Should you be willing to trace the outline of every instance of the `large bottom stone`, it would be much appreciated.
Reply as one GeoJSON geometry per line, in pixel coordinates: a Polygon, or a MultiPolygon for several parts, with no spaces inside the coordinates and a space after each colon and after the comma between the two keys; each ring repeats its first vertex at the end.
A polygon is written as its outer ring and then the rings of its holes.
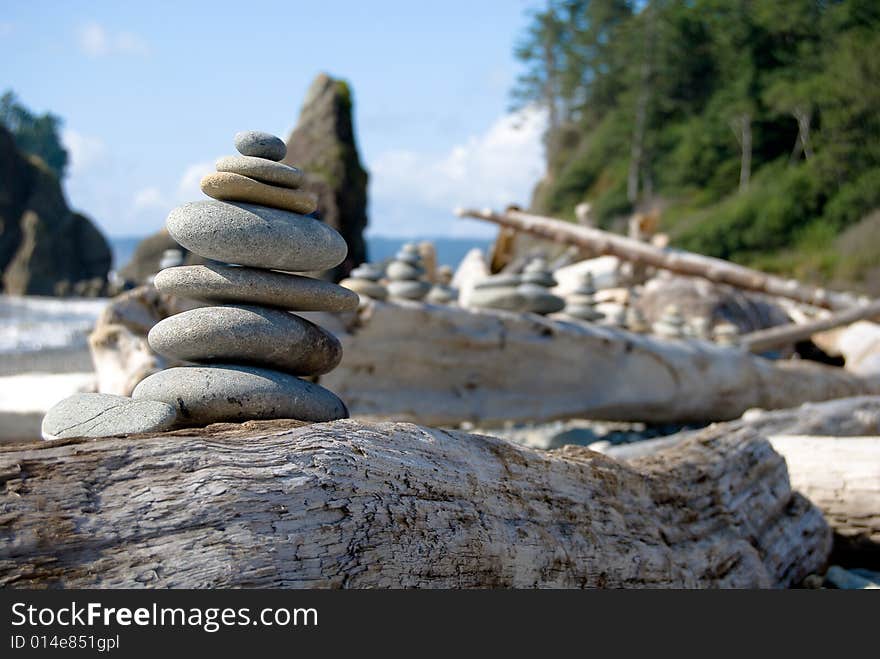
{"type": "Polygon", "coordinates": [[[202,307],[171,316],[159,322],[149,331],[148,340],[150,347],[161,355],[183,361],[205,363],[219,362],[248,364],[276,369],[297,375],[318,375],[329,372],[339,364],[342,356],[342,346],[337,338],[322,328],[300,317],[285,311],[255,306],[202,307]]]}
{"type": "Polygon", "coordinates": [[[154,284],[159,291],[180,297],[223,303],[251,303],[299,311],[321,311],[338,312],[355,310],[359,304],[358,296],[342,286],[322,280],[293,274],[217,264],[209,264],[168,268],[156,274],[154,284]]]}
{"type": "Polygon", "coordinates": [[[342,400],[325,388],[281,372],[260,368],[225,364],[213,366],[176,367],[159,372],[143,380],[134,390],[133,397],[137,400],[160,400],[176,407],[181,420],[193,424],[260,419],[291,418],[309,422],[324,422],[348,417],[348,411],[342,400]]]}
{"type": "Polygon", "coordinates": [[[122,396],[94,393],[81,393],[66,398],[51,408],[43,418],[41,431],[42,437],[47,440],[74,437],[100,437],[151,432],[159,432],[172,428],[177,418],[176,409],[167,403],[149,399],[137,400],[122,396]]]}
{"type": "Polygon", "coordinates": [[[427,282],[419,280],[403,280],[401,281],[392,281],[387,285],[387,289],[389,297],[402,299],[419,300],[423,299],[432,286],[427,282]]]}

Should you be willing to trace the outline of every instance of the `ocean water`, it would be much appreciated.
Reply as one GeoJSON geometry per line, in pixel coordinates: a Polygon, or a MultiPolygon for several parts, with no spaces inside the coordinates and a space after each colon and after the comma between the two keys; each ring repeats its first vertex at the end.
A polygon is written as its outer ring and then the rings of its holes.
{"type": "MultiPolygon", "coordinates": [[[[438,263],[450,265],[455,268],[469,250],[476,247],[486,251],[489,247],[492,241],[483,239],[438,237],[421,239],[433,242],[437,251],[438,263]]],[[[412,239],[377,236],[367,237],[368,257],[370,261],[381,262],[394,256],[404,243],[413,241],[412,239]]],[[[114,259],[114,268],[119,269],[128,263],[142,237],[111,237],[110,241],[114,259]]]]}

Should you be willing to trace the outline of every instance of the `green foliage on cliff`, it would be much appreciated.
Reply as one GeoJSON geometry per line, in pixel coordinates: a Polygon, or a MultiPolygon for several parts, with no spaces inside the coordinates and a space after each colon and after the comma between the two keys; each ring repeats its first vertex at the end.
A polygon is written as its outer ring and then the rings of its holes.
{"type": "Polygon", "coordinates": [[[60,181],[64,176],[68,162],[68,154],[61,142],[60,135],[61,119],[51,113],[35,114],[21,103],[13,92],[7,91],[0,98],[0,123],[13,134],[17,147],[25,153],[39,157],[60,181]]]}
{"type": "Polygon", "coordinates": [[[865,246],[841,239],[880,205],[880,57],[880,4],[873,0],[791,0],[693,0],[689,2],[609,0],[550,0],[544,9],[534,14],[516,52],[526,69],[513,93],[518,105],[537,104],[548,111],[548,175],[535,191],[533,206],[539,211],[573,219],[575,204],[588,200],[600,226],[620,228],[620,219],[636,209],[663,208],[663,224],[675,245],[781,272],[825,278],[868,279],[873,266],[880,277],[880,240],[872,261],[865,246]]]}

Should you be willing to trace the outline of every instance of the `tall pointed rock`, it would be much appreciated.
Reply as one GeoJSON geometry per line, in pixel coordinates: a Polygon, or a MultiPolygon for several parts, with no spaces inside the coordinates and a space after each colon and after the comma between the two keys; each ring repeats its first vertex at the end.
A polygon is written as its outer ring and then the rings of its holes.
{"type": "Polygon", "coordinates": [[[287,140],[287,154],[283,162],[297,167],[307,172],[303,187],[317,194],[319,198],[317,216],[343,236],[349,248],[348,257],[343,263],[327,273],[327,277],[337,281],[348,275],[351,269],[366,260],[367,252],[363,232],[367,224],[367,185],[368,175],[361,163],[357,148],[353,124],[353,106],[350,86],[345,82],[322,73],[314,81],[308,91],[297,125],[287,140]]]}

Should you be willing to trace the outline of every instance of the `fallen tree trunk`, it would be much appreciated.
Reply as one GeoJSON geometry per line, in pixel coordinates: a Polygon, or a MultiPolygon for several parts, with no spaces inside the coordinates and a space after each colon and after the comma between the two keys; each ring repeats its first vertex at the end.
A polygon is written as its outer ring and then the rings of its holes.
{"type": "Polygon", "coordinates": [[[709,431],[669,451],[627,466],[580,447],[549,453],[524,449],[499,439],[400,424],[367,425],[350,420],[292,428],[297,422],[256,422],[126,439],[62,440],[0,451],[0,585],[8,587],[574,587],[775,587],[791,585],[822,566],[830,549],[830,531],[816,508],[790,489],[784,462],[767,441],[748,431],[730,434],[709,431]]]}
{"type": "Polygon", "coordinates": [[[804,402],[880,392],[880,377],[863,378],[840,369],[807,362],[772,362],[740,350],[725,348],[703,341],[671,341],[609,327],[507,312],[466,310],[458,308],[402,302],[370,304],[346,325],[340,317],[324,315],[314,320],[334,332],[344,343],[344,356],[339,367],[319,381],[342,397],[353,414],[436,425],[453,425],[465,421],[489,425],[513,421],[544,421],[559,418],[582,418],[679,423],[734,419],[753,406],[769,409],[792,407],[804,402]]]}
{"type": "Polygon", "coordinates": [[[838,539],[837,544],[845,546],[848,552],[873,553],[875,559],[880,558],[880,437],[848,437],[777,435],[768,438],[775,450],[785,458],[792,486],[812,501],[822,512],[838,539]]]}
{"type": "Polygon", "coordinates": [[[806,340],[818,333],[854,323],[861,320],[877,318],[880,314],[880,300],[875,300],[868,304],[859,305],[819,319],[804,323],[782,325],[760,330],[746,334],[740,337],[738,343],[746,349],[757,354],[792,344],[796,342],[806,340]]]}
{"type": "MultiPolygon", "coordinates": [[[[880,397],[859,397],[803,406],[796,409],[751,414],[741,420],[713,426],[714,431],[721,433],[753,432],[769,437],[774,447],[787,461],[793,487],[805,495],[822,510],[835,534],[835,554],[858,554],[861,561],[867,560],[878,566],[880,559],[880,436],[880,397]]],[[[609,448],[605,453],[617,459],[637,462],[653,454],[659,454],[693,439],[695,432],[682,432],[668,437],[609,448]]]]}
{"type": "Polygon", "coordinates": [[[843,309],[855,305],[856,299],[851,295],[827,290],[774,276],[720,259],[683,251],[662,249],[640,241],[602,230],[514,210],[498,213],[487,210],[462,209],[457,211],[458,216],[481,219],[557,242],[580,246],[602,255],[612,255],[626,261],[670,271],[682,275],[701,277],[715,282],[795,300],[800,302],[833,309],[843,309]]]}

